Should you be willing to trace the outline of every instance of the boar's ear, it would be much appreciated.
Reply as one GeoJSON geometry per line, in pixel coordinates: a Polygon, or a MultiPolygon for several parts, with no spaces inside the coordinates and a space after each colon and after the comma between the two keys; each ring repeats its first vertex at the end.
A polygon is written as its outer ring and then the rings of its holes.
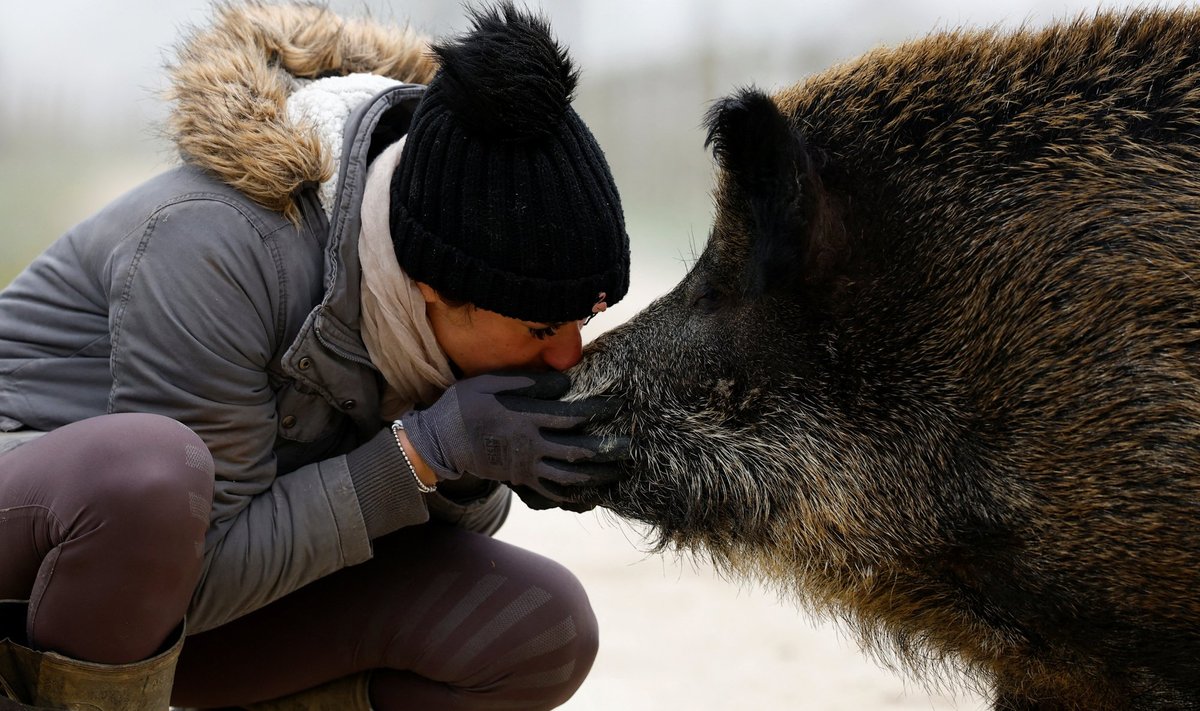
{"type": "Polygon", "coordinates": [[[847,248],[844,230],[820,181],[820,158],[782,113],[772,99],[757,89],[748,88],[717,102],[706,115],[707,146],[711,146],[737,201],[744,201],[751,240],[746,282],[751,293],[798,296],[802,292],[821,301],[832,296],[827,291],[844,265],[847,248]]]}

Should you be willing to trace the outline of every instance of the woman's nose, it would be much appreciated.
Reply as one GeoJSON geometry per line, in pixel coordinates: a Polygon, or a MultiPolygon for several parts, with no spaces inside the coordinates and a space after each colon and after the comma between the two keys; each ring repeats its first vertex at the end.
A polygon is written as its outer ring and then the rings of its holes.
{"type": "Polygon", "coordinates": [[[578,322],[569,322],[559,327],[555,335],[547,339],[542,354],[542,358],[546,365],[558,371],[563,371],[575,365],[581,360],[582,344],[582,339],[578,322]]]}

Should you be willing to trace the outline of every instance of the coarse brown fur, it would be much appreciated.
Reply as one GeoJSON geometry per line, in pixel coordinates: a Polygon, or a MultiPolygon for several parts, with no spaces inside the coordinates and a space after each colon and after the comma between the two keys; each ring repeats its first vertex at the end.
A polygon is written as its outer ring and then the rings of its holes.
{"type": "Polygon", "coordinates": [[[638,316],[594,342],[573,374],[578,394],[619,395],[626,405],[605,431],[631,433],[635,470],[597,503],[658,529],[663,547],[706,552],[728,571],[777,583],[820,610],[852,621],[867,647],[926,673],[949,665],[990,688],[999,709],[1200,709],[1200,231],[1200,11],[1104,13],[1038,30],[948,32],[869,54],[770,96],[749,88],[717,103],[707,120],[720,171],[714,223],[704,252],[681,284],[638,316]]]}
{"type": "Polygon", "coordinates": [[[309,79],[368,72],[407,82],[425,84],[432,78],[436,65],[424,37],[405,27],[360,18],[343,19],[321,5],[301,2],[275,4],[251,1],[217,3],[212,26],[193,31],[178,47],[176,59],[168,66],[172,83],[167,97],[174,105],[167,129],[185,159],[203,167],[262,205],[296,218],[293,197],[302,186],[327,180],[334,170],[311,127],[289,122],[284,104],[295,88],[297,78],[309,79]]]}

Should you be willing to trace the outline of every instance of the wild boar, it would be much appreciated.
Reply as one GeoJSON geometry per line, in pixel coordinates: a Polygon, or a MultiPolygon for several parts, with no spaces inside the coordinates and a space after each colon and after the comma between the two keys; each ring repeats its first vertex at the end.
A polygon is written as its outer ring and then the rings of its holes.
{"type": "Polygon", "coordinates": [[[1038,29],[949,31],[871,53],[772,94],[749,87],[715,103],[705,119],[718,170],[714,219],[706,245],[683,281],[632,320],[595,340],[572,374],[577,395],[614,395],[625,404],[599,431],[630,435],[633,461],[628,478],[586,501],[655,528],[662,548],[703,553],[729,572],[778,585],[820,612],[849,620],[866,648],[920,673],[960,672],[989,689],[996,709],[1200,709],[1200,11],[1103,13],[1038,29]]]}

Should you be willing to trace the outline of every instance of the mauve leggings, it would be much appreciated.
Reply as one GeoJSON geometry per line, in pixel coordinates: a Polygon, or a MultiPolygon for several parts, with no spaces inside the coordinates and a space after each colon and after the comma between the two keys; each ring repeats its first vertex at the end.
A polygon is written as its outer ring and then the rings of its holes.
{"type": "Polygon", "coordinates": [[[183,618],[202,569],[204,539],[213,492],[213,462],[200,437],[174,420],[147,414],[113,414],[69,424],[0,455],[0,599],[30,600],[26,635],[31,646],[80,659],[109,664],[133,662],[152,656],[183,618]]]}
{"type": "Polygon", "coordinates": [[[177,671],[173,702],[179,706],[212,707],[233,706],[281,696],[356,672],[372,670],[370,696],[375,711],[487,709],[550,709],[562,704],[577,690],[592,666],[598,647],[597,623],[585,593],[574,575],[550,559],[488,537],[442,524],[433,523],[400,530],[376,541],[373,560],[329,575],[249,615],[186,640],[177,671]]]}
{"type": "MultiPolygon", "coordinates": [[[[432,523],[401,530],[374,542],[373,560],[332,574],[224,626],[187,638],[179,661],[172,703],[197,707],[235,706],[282,696],[350,674],[371,670],[371,700],[375,711],[481,709],[551,709],[569,699],[590,671],[598,646],[597,623],[579,580],[559,564],[529,551],[447,525],[432,523]]],[[[153,415],[117,414],[74,423],[0,455],[0,599],[31,599],[28,635],[34,646],[105,664],[127,662],[152,656],[183,617],[201,569],[203,540],[212,493],[212,461],[198,436],[174,421],[153,415]]]]}

